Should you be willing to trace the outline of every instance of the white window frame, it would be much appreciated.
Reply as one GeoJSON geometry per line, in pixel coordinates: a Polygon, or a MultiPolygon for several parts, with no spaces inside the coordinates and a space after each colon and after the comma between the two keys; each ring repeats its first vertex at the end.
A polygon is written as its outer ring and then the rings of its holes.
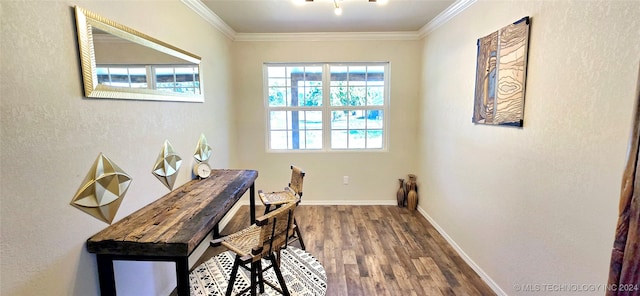
{"type": "Polygon", "coordinates": [[[267,152],[303,153],[322,152],[387,152],[389,147],[390,121],[390,62],[342,62],[310,63],[305,62],[301,63],[263,63],[263,99],[265,111],[265,142],[267,152]],[[339,106],[331,106],[330,98],[331,79],[330,66],[384,66],[384,92],[383,105],[339,106]],[[280,67],[314,67],[322,66],[322,106],[269,106],[269,83],[268,70],[269,66],[280,67]],[[272,111],[322,111],[322,149],[271,149],[271,130],[270,115],[272,111]],[[331,117],[332,111],[341,111],[344,110],[382,110],[383,114],[382,141],[382,148],[341,148],[337,149],[331,148],[331,117]]]}

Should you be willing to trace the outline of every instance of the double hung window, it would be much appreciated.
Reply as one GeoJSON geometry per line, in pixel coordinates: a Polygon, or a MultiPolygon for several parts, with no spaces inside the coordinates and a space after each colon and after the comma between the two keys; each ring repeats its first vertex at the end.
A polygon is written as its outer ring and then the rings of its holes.
{"type": "Polygon", "coordinates": [[[267,113],[267,135],[268,149],[273,151],[280,150],[385,150],[388,136],[387,122],[389,101],[388,72],[388,63],[330,63],[326,64],[265,64],[265,102],[267,113]]]}

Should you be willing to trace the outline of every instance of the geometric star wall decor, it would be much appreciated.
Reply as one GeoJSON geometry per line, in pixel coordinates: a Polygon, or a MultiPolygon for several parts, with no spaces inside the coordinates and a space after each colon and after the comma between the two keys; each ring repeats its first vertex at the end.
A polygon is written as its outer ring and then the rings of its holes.
{"type": "Polygon", "coordinates": [[[152,172],[169,190],[172,190],[177,177],[177,174],[181,166],[182,160],[175,152],[174,149],[167,139],[165,141],[163,147],[157,159],[152,172]]]}
{"type": "Polygon", "coordinates": [[[101,152],[89,171],[70,204],[79,209],[106,223],[111,224],[132,180],[130,176],[104,155],[101,152]]]}
{"type": "Polygon", "coordinates": [[[206,162],[210,157],[212,153],[211,147],[209,146],[205,137],[204,134],[201,134],[194,154],[194,158],[199,162],[206,162]]]}

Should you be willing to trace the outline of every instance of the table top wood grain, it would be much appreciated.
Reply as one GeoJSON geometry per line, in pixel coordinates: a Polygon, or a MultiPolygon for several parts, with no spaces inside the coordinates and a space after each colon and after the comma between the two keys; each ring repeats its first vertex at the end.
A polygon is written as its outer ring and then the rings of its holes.
{"type": "Polygon", "coordinates": [[[160,257],[165,256],[188,256],[233,206],[254,183],[259,173],[254,170],[223,170],[213,170],[211,176],[206,179],[190,181],[148,205],[104,229],[87,240],[87,250],[91,253],[124,256],[160,257]]]}

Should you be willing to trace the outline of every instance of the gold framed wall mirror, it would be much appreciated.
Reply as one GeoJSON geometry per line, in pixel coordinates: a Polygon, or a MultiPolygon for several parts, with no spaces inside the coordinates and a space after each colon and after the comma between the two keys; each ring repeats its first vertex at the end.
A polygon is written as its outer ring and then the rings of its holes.
{"type": "Polygon", "coordinates": [[[197,102],[204,102],[202,89],[200,65],[201,57],[180,49],[82,8],[75,6],[77,32],[85,96],[91,98],[122,99],[197,102]]]}

